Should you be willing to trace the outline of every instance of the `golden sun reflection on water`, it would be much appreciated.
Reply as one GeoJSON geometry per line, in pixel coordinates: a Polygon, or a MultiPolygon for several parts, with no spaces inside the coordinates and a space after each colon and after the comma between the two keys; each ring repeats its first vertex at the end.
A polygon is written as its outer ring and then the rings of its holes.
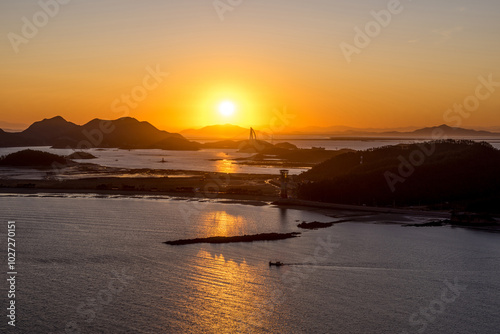
{"type": "Polygon", "coordinates": [[[231,259],[226,259],[223,254],[213,254],[201,249],[197,254],[191,279],[193,283],[192,289],[194,297],[192,301],[191,308],[194,313],[190,315],[198,330],[205,333],[220,333],[251,332],[258,319],[259,323],[262,317],[259,313],[259,309],[255,306],[263,303],[264,296],[261,290],[263,285],[262,277],[256,273],[257,268],[249,266],[244,260],[239,263],[231,259]]]}
{"type": "Polygon", "coordinates": [[[202,235],[211,236],[231,236],[244,234],[244,227],[246,224],[246,218],[240,215],[236,216],[230,214],[225,211],[209,211],[203,213],[201,217],[201,222],[203,223],[198,226],[202,229],[202,235]]]}
{"type": "Polygon", "coordinates": [[[229,174],[230,173],[235,173],[237,168],[237,165],[233,163],[234,161],[228,158],[226,154],[226,153],[221,152],[217,154],[217,157],[221,160],[217,160],[215,163],[216,167],[216,171],[220,173],[225,173],[229,174]]]}
{"type": "MultiPolygon", "coordinates": [[[[270,284],[268,275],[269,267],[267,261],[263,262],[256,266],[247,264],[246,256],[252,256],[252,248],[260,245],[253,244],[223,245],[209,245],[199,250],[190,262],[191,269],[188,277],[190,294],[186,307],[187,322],[192,323],[193,332],[208,333],[262,333],[262,329],[274,322],[271,313],[274,307],[268,307],[272,293],[276,288],[275,284],[270,284]],[[234,251],[235,257],[230,256],[234,251]]],[[[253,221],[240,215],[233,215],[224,210],[203,212],[198,222],[198,236],[226,236],[243,235],[249,233],[246,228],[253,225],[253,221]]]]}

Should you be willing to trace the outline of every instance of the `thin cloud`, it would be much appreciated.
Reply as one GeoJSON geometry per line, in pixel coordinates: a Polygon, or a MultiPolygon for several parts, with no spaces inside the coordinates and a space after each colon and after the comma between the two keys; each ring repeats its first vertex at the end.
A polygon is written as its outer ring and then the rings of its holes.
{"type": "Polygon", "coordinates": [[[455,34],[460,32],[463,31],[463,27],[459,26],[451,28],[445,29],[432,30],[434,31],[432,32],[442,37],[442,41],[451,39],[455,34]]]}

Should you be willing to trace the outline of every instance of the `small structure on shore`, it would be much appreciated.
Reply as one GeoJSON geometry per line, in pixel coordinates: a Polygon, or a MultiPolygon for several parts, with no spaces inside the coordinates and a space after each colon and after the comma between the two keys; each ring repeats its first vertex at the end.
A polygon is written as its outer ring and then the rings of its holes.
{"type": "Polygon", "coordinates": [[[280,197],[283,199],[287,199],[288,197],[288,184],[289,170],[280,170],[281,176],[280,181],[281,179],[281,192],[280,197]]]}

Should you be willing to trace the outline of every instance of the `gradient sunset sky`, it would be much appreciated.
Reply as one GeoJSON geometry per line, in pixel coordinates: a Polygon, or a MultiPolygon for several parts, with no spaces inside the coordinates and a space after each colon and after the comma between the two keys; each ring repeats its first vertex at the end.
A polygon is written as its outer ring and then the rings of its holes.
{"type": "Polygon", "coordinates": [[[38,1],[8,0],[0,2],[1,55],[0,90],[0,121],[26,124],[58,115],[78,124],[83,124],[94,118],[112,119],[128,116],[147,121],[164,130],[174,131],[214,124],[232,123],[242,126],[269,127],[275,117],[274,110],[287,110],[289,128],[337,125],[386,128],[448,124],[471,128],[476,127],[500,126],[500,84],[491,91],[484,87],[479,89],[482,99],[476,109],[466,113],[447,112],[454,104],[471,103],[481,82],[478,77],[500,83],[500,0],[471,1],[402,0],[390,22],[378,32],[373,29],[370,44],[359,47],[348,62],[340,45],[355,45],[355,26],[364,31],[366,24],[375,20],[371,13],[386,9],[397,0],[308,0],[219,0],[143,0],[63,0],[56,12],[53,5],[56,0],[43,0],[54,12],[52,17],[44,13],[38,1]],[[237,109],[232,116],[222,116],[216,106],[224,100],[234,101],[237,109]],[[38,33],[25,27],[27,21],[33,24],[36,20],[38,33]],[[151,72],[161,72],[155,78],[151,72]],[[229,5],[232,10],[222,11],[229,5]]]}

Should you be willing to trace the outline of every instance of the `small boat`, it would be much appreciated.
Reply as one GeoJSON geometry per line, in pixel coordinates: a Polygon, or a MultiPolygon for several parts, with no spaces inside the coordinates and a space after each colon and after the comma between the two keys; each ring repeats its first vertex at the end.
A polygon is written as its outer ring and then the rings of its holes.
{"type": "Polygon", "coordinates": [[[282,262],[278,261],[275,262],[269,261],[269,266],[282,266],[283,264],[282,262]]]}
{"type": "Polygon", "coordinates": [[[159,162],[163,163],[166,163],[165,159],[163,157],[162,160],[159,162]]]}

